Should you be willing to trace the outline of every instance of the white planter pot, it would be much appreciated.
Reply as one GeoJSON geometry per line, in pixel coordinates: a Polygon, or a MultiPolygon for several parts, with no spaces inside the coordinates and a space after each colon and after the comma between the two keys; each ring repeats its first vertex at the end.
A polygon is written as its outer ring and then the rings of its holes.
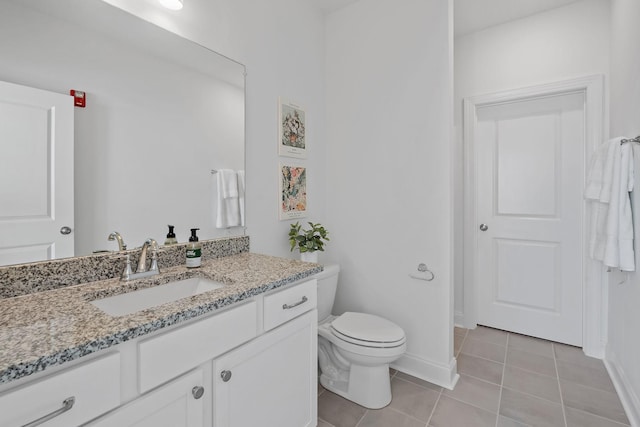
{"type": "Polygon", "coordinates": [[[315,252],[301,252],[300,254],[300,258],[302,261],[316,263],[318,262],[318,256],[317,251],[313,251],[315,252]]]}

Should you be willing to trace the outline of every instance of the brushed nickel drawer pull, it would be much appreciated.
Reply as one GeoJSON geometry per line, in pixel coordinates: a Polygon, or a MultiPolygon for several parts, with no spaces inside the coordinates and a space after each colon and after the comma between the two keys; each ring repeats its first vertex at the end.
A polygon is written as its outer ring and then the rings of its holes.
{"type": "Polygon", "coordinates": [[[291,305],[285,304],[284,304],[282,308],[285,310],[294,308],[308,301],[308,298],[305,296],[303,296],[301,300],[296,303],[291,305]]]}
{"type": "Polygon", "coordinates": [[[73,396],[66,399],[62,402],[62,408],[54,411],[42,417],[27,424],[23,425],[23,427],[35,427],[40,425],[68,411],[74,406],[75,400],[73,396]]]}

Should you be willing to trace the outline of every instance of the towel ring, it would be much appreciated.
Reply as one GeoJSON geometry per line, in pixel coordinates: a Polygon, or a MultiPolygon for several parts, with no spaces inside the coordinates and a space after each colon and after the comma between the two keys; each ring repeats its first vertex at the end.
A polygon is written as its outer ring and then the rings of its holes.
{"type": "Polygon", "coordinates": [[[435,276],[433,272],[432,271],[428,269],[427,265],[423,263],[420,263],[417,268],[419,274],[409,274],[410,277],[415,279],[427,281],[431,281],[434,280],[435,276]]]}

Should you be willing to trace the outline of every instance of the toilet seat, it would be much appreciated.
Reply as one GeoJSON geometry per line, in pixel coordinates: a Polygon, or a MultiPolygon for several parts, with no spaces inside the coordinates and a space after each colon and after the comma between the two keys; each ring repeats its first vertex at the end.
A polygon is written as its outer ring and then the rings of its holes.
{"type": "Polygon", "coordinates": [[[342,315],[332,320],[330,324],[332,334],[341,340],[355,345],[373,348],[392,348],[401,346],[407,341],[404,332],[400,327],[389,321],[381,317],[369,314],[352,312],[347,312],[342,315]]]}

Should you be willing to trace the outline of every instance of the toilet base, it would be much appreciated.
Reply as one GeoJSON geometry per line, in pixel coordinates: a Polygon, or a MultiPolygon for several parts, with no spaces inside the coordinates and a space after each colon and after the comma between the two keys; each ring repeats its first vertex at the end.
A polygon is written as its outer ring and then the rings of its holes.
{"type": "Polygon", "coordinates": [[[325,374],[320,374],[320,382],[323,387],[328,390],[362,406],[369,409],[379,409],[388,405],[392,399],[390,382],[389,365],[385,364],[376,366],[362,366],[351,364],[349,371],[349,381],[331,379],[325,374]]]}

